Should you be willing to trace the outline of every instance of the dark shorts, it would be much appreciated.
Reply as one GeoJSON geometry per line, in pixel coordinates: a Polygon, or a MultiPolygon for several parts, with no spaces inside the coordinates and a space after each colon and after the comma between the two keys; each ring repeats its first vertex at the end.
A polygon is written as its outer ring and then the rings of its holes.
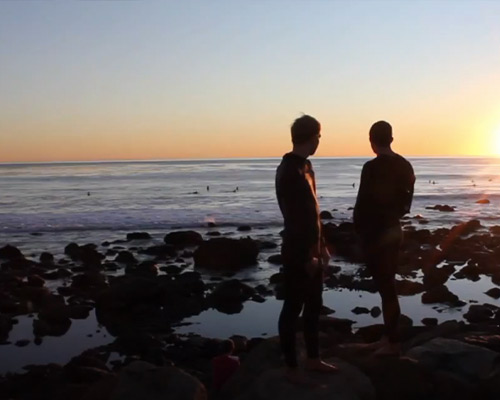
{"type": "Polygon", "coordinates": [[[362,243],[367,267],[374,278],[387,278],[394,277],[397,271],[399,253],[403,237],[401,226],[394,226],[383,231],[375,232],[362,237],[362,243]]]}

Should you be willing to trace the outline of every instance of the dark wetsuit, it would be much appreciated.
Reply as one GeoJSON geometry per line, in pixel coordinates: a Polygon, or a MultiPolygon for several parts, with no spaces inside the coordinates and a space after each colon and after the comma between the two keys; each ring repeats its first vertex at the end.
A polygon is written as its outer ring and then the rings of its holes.
{"type": "Polygon", "coordinates": [[[399,155],[380,155],[366,163],[363,167],[357,199],[354,211],[354,221],[356,229],[361,238],[364,250],[367,267],[375,280],[382,299],[383,316],[387,335],[390,342],[399,342],[398,324],[399,326],[400,309],[395,286],[395,276],[397,268],[399,250],[402,239],[402,230],[400,224],[400,218],[410,211],[412,201],[415,178],[413,169],[410,163],[399,155]]]}
{"type": "Polygon", "coordinates": [[[279,206],[283,215],[285,228],[283,234],[282,254],[284,269],[285,297],[279,320],[279,332],[281,346],[287,365],[292,368],[297,366],[295,338],[297,320],[303,308],[304,336],[308,358],[317,358],[319,354],[318,332],[319,328],[319,316],[322,303],[322,272],[320,268],[312,278],[306,272],[305,267],[315,252],[319,250],[321,239],[321,225],[319,217],[319,208],[316,197],[316,189],[314,172],[310,161],[292,153],[286,153],[283,158],[281,163],[276,172],[276,190],[279,206]]]}

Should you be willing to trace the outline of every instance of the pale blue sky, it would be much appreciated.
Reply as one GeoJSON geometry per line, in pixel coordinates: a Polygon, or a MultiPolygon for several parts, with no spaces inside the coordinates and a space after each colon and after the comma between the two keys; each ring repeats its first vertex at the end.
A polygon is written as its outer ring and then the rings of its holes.
{"type": "Polygon", "coordinates": [[[490,1],[270,1],[197,1],[1,1],[0,9],[0,161],[34,161],[42,144],[50,147],[46,159],[152,158],[280,155],[288,144],[288,126],[302,111],[316,116],[330,134],[320,148],[320,155],[368,154],[366,131],[375,119],[388,119],[402,135],[400,143],[405,153],[426,154],[475,154],[492,147],[472,144],[469,135],[490,137],[500,125],[500,2],[490,1]],[[427,139],[418,136],[426,131],[427,139]]]}

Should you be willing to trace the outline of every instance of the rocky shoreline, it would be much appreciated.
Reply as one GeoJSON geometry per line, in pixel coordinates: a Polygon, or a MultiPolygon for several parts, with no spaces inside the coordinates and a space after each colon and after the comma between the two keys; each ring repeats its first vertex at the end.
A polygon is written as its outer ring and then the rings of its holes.
{"type": "MultiPolygon", "coordinates": [[[[279,241],[252,239],[252,228],[243,225],[236,230],[247,237],[229,238],[212,225],[205,235],[192,231],[174,231],[165,235],[161,243],[154,241],[148,232],[130,232],[125,239],[97,244],[68,243],[61,258],[44,251],[36,258],[25,256],[17,247],[6,245],[0,248],[0,343],[7,344],[10,332],[20,317],[32,314],[34,341],[42,342],[45,337],[65,335],[75,319],[85,319],[94,311],[99,323],[115,338],[112,343],[88,350],[64,365],[25,366],[26,373],[8,373],[0,378],[0,398],[70,398],[121,398],[135,389],[144,394],[140,379],[135,388],[123,389],[132,382],[126,375],[157,374],[165,378],[159,389],[169,393],[169,398],[203,398],[210,389],[210,360],[217,354],[219,340],[175,334],[175,327],[185,319],[210,309],[229,314],[240,312],[245,301],[265,302],[267,298],[281,298],[279,241]],[[277,268],[266,284],[254,285],[234,277],[238,271],[256,268],[263,254],[277,268]],[[184,393],[184,397],[174,397],[175,392],[184,393]]],[[[468,306],[462,315],[467,322],[450,321],[440,324],[430,317],[417,322],[404,317],[405,353],[408,358],[382,360],[360,353],[352,343],[366,343],[379,339],[382,325],[374,325],[352,330],[353,321],[325,316],[322,320],[322,351],[325,356],[334,357],[353,374],[330,383],[318,380],[328,388],[314,399],[341,391],[346,398],[398,399],[403,398],[468,399],[479,392],[485,398],[498,398],[500,390],[496,360],[500,349],[498,330],[500,308],[492,304],[467,304],[445,286],[449,280],[477,280],[484,276],[490,277],[493,285],[500,285],[500,227],[484,228],[478,219],[433,231],[415,228],[423,223],[419,216],[405,219],[405,238],[397,289],[401,296],[420,296],[423,304],[441,304],[458,308],[468,306]],[[358,380],[360,392],[352,392],[348,383],[358,380]]],[[[291,390],[279,383],[279,355],[275,339],[236,337],[239,353],[243,361],[243,367],[218,397],[235,399],[270,398],[262,388],[273,382],[283,391],[272,390],[273,397],[279,399],[291,390]]],[[[362,263],[361,252],[351,223],[324,223],[325,235],[336,256],[353,263],[362,263]]],[[[338,266],[330,266],[326,272],[325,284],[328,288],[375,292],[374,284],[361,267],[355,275],[344,273],[338,266]]],[[[500,288],[492,287],[486,294],[493,299],[500,298],[500,288]]],[[[378,314],[381,310],[356,307],[353,312],[378,314]]],[[[20,347],[27,345],[24,340],[14,344],[20,347]]]]}

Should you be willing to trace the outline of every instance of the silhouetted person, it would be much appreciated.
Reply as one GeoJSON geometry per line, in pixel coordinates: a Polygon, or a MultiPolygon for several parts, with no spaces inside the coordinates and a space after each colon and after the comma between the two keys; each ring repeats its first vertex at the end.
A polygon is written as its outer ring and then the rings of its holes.
{"type": "Polygon", "coordinates": [[[366,264],[376,283],[382,300],[383,317],[386,331],[386,335],[378,345],[383,346],[378,350],[378,354],[399,354],[400,350],[399,324],[400,308],[395,285],[395,276],[397,268],[399,251],[402,240],[402,231],[400,223],[400,218],[410,211],[413,194],[415,178],[412,166],[406,159],[392,151],[391,146],[393,139],[391,125],[384,121],[379,121],[372,126],[369,133],[371,146],[377,157],[367,162],[363,166],[356,204],[354,210],[354,220],[356,231],[360,235],[365,255],[366,264]]]}
{"type": "Polygon", "coordinates": [[[303,308],[304,336],[307,352],[306,369],[330,372],[337,370],[334,366],[323,362],[319,357],[319,319],[322,303],[323,265],[328,263],[330,256],[322,238],[319,208],[316,196],[315,176],[311,163],[307,158],[314,154],[319,144],[320,134],[320,123],[311,116],[305,115],[295,120],[291,128],[293,151],[284,155],[276,173],[276,190],[279,206],[284,219],[284,229],[281,253],[283,260],[284,282],[284,303],[279,319],[279,333],[281,346],[287,367],[286,377],[293,382],[302,383],[306,380],[299,372],[296,351],[296,322],[303,308]]]}
{"type": "Polygon", "coordinates": [[[210,189],[208,185],[207,184],[206,190],[209,191],[210,189]]]}
{"type": "Polygon", "coordinates": [[[238,357],[232,355],[234,351],[234,342],[229,339],[221,342],[221,354],[217,356],[212,359],[213,379],[213,389],[215,393],[219,391],[226,382],[227,382],[240,366],[240,362],[238,357]]]}

